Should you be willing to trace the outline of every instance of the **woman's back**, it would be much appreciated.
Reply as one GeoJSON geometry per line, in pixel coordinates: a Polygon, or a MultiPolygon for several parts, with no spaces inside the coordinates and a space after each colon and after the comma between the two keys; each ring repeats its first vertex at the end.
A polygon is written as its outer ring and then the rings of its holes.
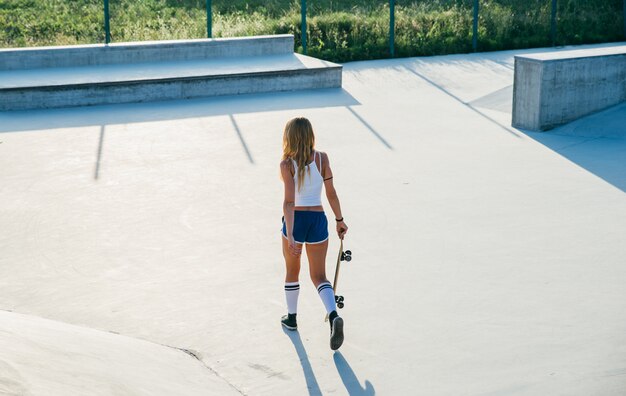
{"type": "Polygon", "coordinates": [[[292,163],[294,167],[294,181],[296,186],[300,186],[295,190],[295,206],[301,207],[316,206],[322,205],[321,198],[321,194],[323,183],[323,178],[321,172],[321,154],[314,150],[313,160],[307,166],[307,170],[301,183],[299,183],[298,168],[296,161],[292,159],[292,163]]]}

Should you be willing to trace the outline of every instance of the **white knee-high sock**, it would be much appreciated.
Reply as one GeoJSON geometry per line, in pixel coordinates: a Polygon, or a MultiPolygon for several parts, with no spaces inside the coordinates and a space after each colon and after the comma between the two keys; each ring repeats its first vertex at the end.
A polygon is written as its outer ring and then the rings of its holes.
{"type": "Polygon", "coordinates": [[[289,314],[297,314],[297,305],[300,287],[299,289],[299,282],[285,282],[285,292],[287,305],[289,314]]]}
{"type": "Polygon", "coordinates": [[[322,283],[318,285],[317,289],[320,297],[328,313],[332,313],[331,312],[336,310],[335,297],[333,289],[331,284],[327,281],[322,283]]]}

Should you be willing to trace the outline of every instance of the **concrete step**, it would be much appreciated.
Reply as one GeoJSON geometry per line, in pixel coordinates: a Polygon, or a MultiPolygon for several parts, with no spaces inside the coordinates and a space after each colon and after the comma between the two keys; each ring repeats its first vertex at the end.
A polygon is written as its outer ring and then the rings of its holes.
{"type": "Polygon", "coordinates": [[[0,111],[66,107],[120,103],[128,103],[205,97],[221,95],[286,91],[305,89],[341,87],[342,66],[303,55],[291,53],[274,55],[213,58],[214,59],[138,63],[0,71],[0,111]]]}

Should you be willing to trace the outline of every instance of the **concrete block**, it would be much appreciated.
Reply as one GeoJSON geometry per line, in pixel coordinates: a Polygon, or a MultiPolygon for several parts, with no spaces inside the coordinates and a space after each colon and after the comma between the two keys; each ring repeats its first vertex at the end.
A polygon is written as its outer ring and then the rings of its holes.
{"type": "Polygon", "coordinates": [[[341,87],[341,65],[293,53],[293,35],[279,35],[228,39],[198,40],[119,44],[108,46],[84,46],[37,49],[4,50],[0,54],[0,62],[5,69],[0,71],[0,111],[19,110],[167,100],[250,93],[285,91],[305,89],[341,87]]]}
{"type": "Polygon", "coordinates": [[[68,84],[61,86],[50,86],[0,89],[0,111],[66,107],[182,99],[239,94],[290,91],[302,89],[333,88],[341,88],[342,70],[341,66],[309,69],[278,70],[272,71],[157,79],[75,84],[68,84]]]}
{"type": "Polygon", "coordinates": [[[9,49],[0,49],[0,70],[16,70],[46,68],[102,65],[109,64],[122,64],[167,61],[181,61],[216,58],[289,54],[293,53],[294,45],[294,38],[292,34],[229,38],[141,42],[67,46],[49,47],[40,47],[9,49]]]}
{"type": "Polygon", "coordinates": [[[581,117],[617,104],[626,100],[626,45],[588,50],[565,51],[554,53],[534,54],[515,57],[515,65],[512,126],[537,131],[547,130],[572,121],[581,117]]]}

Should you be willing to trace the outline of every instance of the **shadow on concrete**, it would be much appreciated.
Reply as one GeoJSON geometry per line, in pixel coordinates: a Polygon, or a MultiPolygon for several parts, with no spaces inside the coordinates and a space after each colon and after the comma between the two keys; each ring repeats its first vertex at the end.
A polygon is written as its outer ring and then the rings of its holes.
{"type": "Polygon", "coordinates": [[[388,149],[393,150],[393,147],[374,129],[363,117],[358,114],[355,110],[348,106],[346,106],[346,107],[352,115],[360,121],[380,142],[388,148],[388,149]]]}
{"type": "Polygon", "coordinates": [[[283,327],[283,332],[289,337],[292,342],[297,353],[300,361],[305,378],[309,395],[321,396],[322,394],[317,381],[314,374],[307,354],[298,331],[292,331],[288,330],[283,327]]]}
{"type": "Polygon", "coordinates": [[[375,391],[372,384],[368,380],[364,381],[366,386],[362,387],[354,372],[340,351],[335,352],[333,357],[334,361],[343,383],[350,396],[368,396],[375,395],[375,391]]]}
{"type": "Polygon", "coordinates": [[[105,132],[105,126],[101,124],[100,130],[99,143],[97,152],[97,156],[94,174],[94,179],[98,181],[100,170],[101,158],[105,132]]]}
{"type": "Polygon", "coordinates": [[[626,102],[603,111],[588,116],[547,132],[538,132],[522,131],[528,136],[592,173],[626,193],[626,102]]]}
{"type": "Polygon", "coordinates": [[[238,136],[244,150],[251,164],[255,164],[251,154],[247,144],[246,143],[244,139],[240,129],[233,115],[229,113],[229,117],[238,136]]]}
{"type": "Polygon", "coordinates": [[[516,131],[511,128],[507,126],[502,124],[496,120],[482,112],[471,104],[470,102],[466,102],[457,96],[453,94],[443,87],[420,73],[410,68],[405,66],[406,70],[407,70],[420,78],[429,84],[452,98],[462,104],[482,117],[486,119],[517,138],[521,137],[516,131]]]}
{"type": "Polygon", "coordinates": [[[169,120],[270,111],[353,106],[361,104],[344,89],[331,88],[327,89],[305,90],[275,93],[236,95],[196,99],[143,103],[136,103],[55,109],[0,112],[0,133],[7,132],[46,130],[58,128],[122,124],[169,120]]]}
{"type": "Polygon", "coordinates": [[[492,92],[479,98],[475,99],[467,104],[473,108],[485,108],[511,114],[512,110],[513,89],[513,85],[509,85],[498,90],[492,92]]]}

